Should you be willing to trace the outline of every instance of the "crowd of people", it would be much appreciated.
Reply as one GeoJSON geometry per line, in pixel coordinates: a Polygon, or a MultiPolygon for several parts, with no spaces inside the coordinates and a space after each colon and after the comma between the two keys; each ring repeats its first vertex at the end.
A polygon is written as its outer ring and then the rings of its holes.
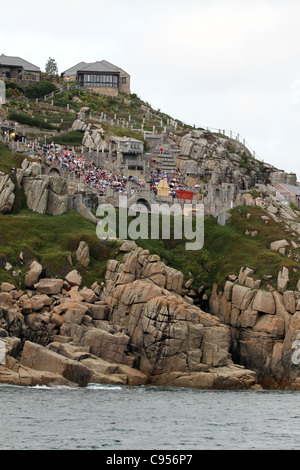
{"type": "MultiPolygon", "coordinates": [[[[127,183],[132,182],[130,195],[144,187],[145,183],[142,179],[138,179],[133,176],[126,177],[125,175],[120,175],[106,169],[97,166],[85,157],[77,154],[69,149],[65,149],[52,143],[53,144],[43,147],[43,153],[49,164],[56,164],[60,166],[66,171],[70,172],[77,178],[81,178],[82,182],[92,183],[94,187],[98,190],[100,195],[105,195],[110,187],[114,192],[127,193],[127,183]]],[[[176,197],[177,191],[187,188],[184,182],[185,178],[176,167],[168,172],[162,171],[157,168],[151,172],[150,179],[150,189],[156,197],[158,190],[158,185],[161,180],[166,180],[170,188],[169,195],[176,197]]]]}
{"type": "Polygon", "coordinates": [[[62,150],[57,149],[53,143],[46,151],[46,155],[47,161],[61,166],[65,170],[75,175],[75,178],[81,178],[81,180],[93,184],[94,187],[99,190],[100,195],[104,195],[107,189],[110,188],[115,192],[125,193],[127,190],[127,181],[130,181],[138,187],[143,186],[144,182],[133,177],[128,178],[124,175],[120,175],[113,173],[113,172],[97,166],[91,161],[87,160],[84,156],[78,155],[68,149],[62,150]]]}
{"type": "Polygon", "coordinates": [[[168,172],[157,169],[151,173],[151,179],[150,188],[156,196],[158,187],[160,180],[164,180],[168,183],[170,190],[169,195],[176,197],[178,191],[186,188],[185,182],[185,177],[181,174],[177,168],[176,168],[168,172]]]}

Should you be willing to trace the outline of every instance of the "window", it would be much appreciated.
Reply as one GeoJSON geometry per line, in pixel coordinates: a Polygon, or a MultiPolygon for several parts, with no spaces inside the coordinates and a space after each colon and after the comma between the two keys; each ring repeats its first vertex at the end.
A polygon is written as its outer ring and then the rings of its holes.
{"type": "Polygon", "coordinates": [[[122,77],[122,83],[126,83],[126,77],[122,77]]]}
{"type": "MultiPolygon", "coordinates": [[[[84,74],[83,77],[83,83],[85,86],[100,87],[112,87],[117,88],[118,86],[118,75],[100,74],[96,74],[88,75],[84,74]]],[[[82,83],[82,79],[81,77],[81,81],[82,83]]]]}

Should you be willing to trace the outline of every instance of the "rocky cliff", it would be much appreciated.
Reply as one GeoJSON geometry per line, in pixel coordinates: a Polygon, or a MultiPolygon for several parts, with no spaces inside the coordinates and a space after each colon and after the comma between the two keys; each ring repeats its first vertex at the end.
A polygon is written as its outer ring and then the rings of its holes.
{"type": "Polygon", "coordinates": [[[288,290],[289,276],[289,270],[283,267],[278,274],[277,289],[270,286],[266,289],[260,289],[260,280],[254,280],[255,273],[250,267],[242,268],[238,275],[230,275],[223,288],[218,291],[216,284],[209,302],[211,313],[219,318],[223,324],[228,325],[231,331],[231,351],[236,361],[248,368],[257,372],[260,383],[267,388],[283,388],[300,389],[300,372],[296,349],[298,348],[300,308],[300,279],[296,291],[288,290]]]}
{"type": "Polygon", "coordinates": [[[59,215],[65,213],[68,209],[68,190],[66,180],[59,176],[51,176],[42,174],[42,165],[36,161],[30,162],[24,158],[21,168],[16,169],[12,169],[10,175],[0,173],[0,213],[7,214],[12,212],[16,196],[16,188],[23,190],[26,198],[26,204],[29,209],[40,214],[59,215]]]}
{"type": "Polygon", "coordinates": [[[255,186],[257,183],[270,184],[274,186],[279,183],[284,183],[295,185],[297,178],[295,173],[287,173],[253,157],[247,148],[240,141],[232,139],[220,134],[214,134],[208,131],[202,130],[194,130],[184,135],[181,139],[177,138],[177,142],[180,146],[180,154],[176,161],[177,167],[187,176],[192,176],[200,181],[209,182],[213,184],[231,183],[236,185],[239,190],[244,190],[255,186]]]}
{"type": "Polygon", "coordinates": [[[230,326],[223,323],[218,317],[205,312],[191,303],[190,299],[182,296],[182,274],[165,265],[158,257],[132,243],[125,242],[120,249],[124,254],[123,259],[113,259],[108,262],[105,285],[101,286],[95,283],[89,288],[81,287],[81,277],[75,269],[63,279],[46,279],[41,277],[42,268],[36,261],[30,265],[26,278],[27,289],[22,292],[9,283],[2,283],[0,297],[1,344],[6,347],[6,356],[0,368],[0,382],[22,385],[46,384],[51,385],[59,384],[84,386],[92,382],[139,385],[146,384],[221,389],[246,389],[259,387],[256,372],[234,363],[230,351],[230,326]]]}

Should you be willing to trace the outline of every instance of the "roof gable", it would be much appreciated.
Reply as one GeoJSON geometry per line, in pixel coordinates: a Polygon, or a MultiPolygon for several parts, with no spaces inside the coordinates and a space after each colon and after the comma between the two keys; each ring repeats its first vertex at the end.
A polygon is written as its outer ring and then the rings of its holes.
{"type": "Polygon", "coordinates": [[[17,57],[7,56],[3,54],[1,55],[0,56],[0,65],[4,66],[13,67],[22,67],[25,71],[36,72],[40,72],[40,68],[26,61],[19,57],[17,57]]]}
{"type": "Polygon", "coordinates": [[[280,184],[276,185],[275,189],[279,187],[277,186],[281,186],[286,189],[290,192],[297,196],[300,196],[300,188],[299,186],[295,186],[283,183],[278,183],[280,184]]]}
{"type": "Polygon", "coordinates": [[[86,63],[87,62],[81,62],[79,63],[63,72],[62,71],[62,75],[70,76],[75,75],[76,75],[78,70],[90,64],[86,63]]]}
{"type": "Polygon", "coordinates": [[[104,60],[100,61],[97,61],[93,63],[88,64],[84,67],[80,69],[78,69],[78,72],[104,72],[109,73],[107,72],[115,73],[119,73],[121,69],[108,62],[104,60]]]}

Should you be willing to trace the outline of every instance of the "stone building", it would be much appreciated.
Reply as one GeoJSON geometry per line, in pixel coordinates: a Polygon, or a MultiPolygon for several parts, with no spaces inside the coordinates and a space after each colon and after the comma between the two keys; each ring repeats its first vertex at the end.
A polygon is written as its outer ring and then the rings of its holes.
{"type": "Polygon", "coordinates": [[[14,81],[21,84],[27,84],[34,83],[40,81],[41,73],[40,68],[18,57],[13,57],[2,54],[0,57],[0,80],[9,80],[14,81]]]}
{"type": "Polygon", "coordinates": [[[90,89],[96,92],[106,94],[112,96],[116,96],[120,93],[130,94],[130,75],[120,68],[104,60],[91,63],[80,62],[80,63],[63,72],[61,75],[65,82],[76,82],[84,88],[90,89]]]}
{"type": "Polygon", "coordinates": [[[143,156],[144,152],[144,146],[143,142],[133,138],[127,137],[112,136],[110,139],[112,156],[116,156],[120,166],[125,163],[128,169],[135,170],[144,170],[144,160],[143,156]]]}

